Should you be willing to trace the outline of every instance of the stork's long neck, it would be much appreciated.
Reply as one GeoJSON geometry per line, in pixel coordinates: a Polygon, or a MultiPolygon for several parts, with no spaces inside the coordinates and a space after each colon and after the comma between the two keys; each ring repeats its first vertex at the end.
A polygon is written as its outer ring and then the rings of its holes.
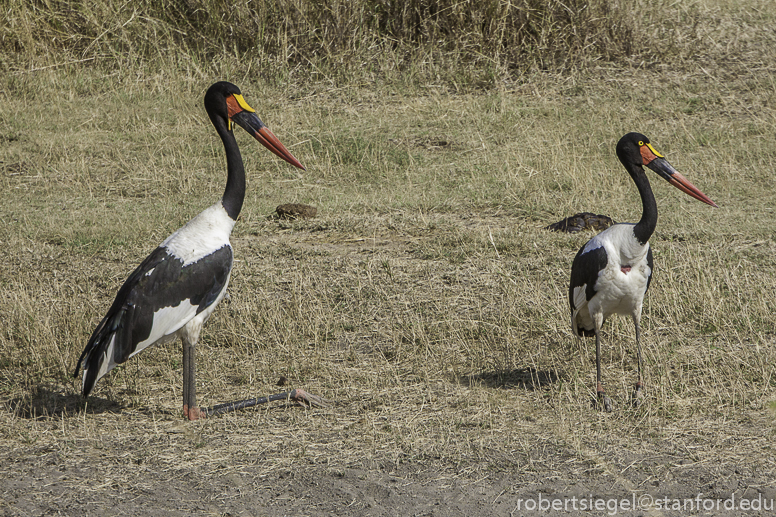
{"type": "Polygon", "coordinates": [[[642,245],[646,244],[656,228],[657,218],[657,205],[648,179],[643,168],[637,165],[630,166],[632,177],[639,191],[643,208],[641,220],[634,226],[634,234],[637,239],[642,245]]]}
{"type": "Polygon", "coordinates": [[[241,210],[244,199],[246,187],[244,167],[240,151],[235,138],[233,132],[228,130],[223,123],[214,123],[217,131],[222,140],[226,154],[228,177],[222,200],[224,208],[231,219],[236,220],[241,210]]]}

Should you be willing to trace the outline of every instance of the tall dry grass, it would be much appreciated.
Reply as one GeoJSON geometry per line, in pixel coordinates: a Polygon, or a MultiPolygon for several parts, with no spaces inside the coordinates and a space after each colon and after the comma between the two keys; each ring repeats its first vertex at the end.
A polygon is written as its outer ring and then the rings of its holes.
{"type": "MultiPolygon", "coordinates": [[[[386,0],[364,0],[345,2],[338,0],[253,0],[248,2],[147,0],[140,2],[109,0],[84,2],[73,0],[5,0],[0,28],[0,66],[5,69],[33,69],[77,63],[112,69],[134,68],[142,70],[172,68],[208,75],[226,62],[244,72],[263,71],[263,80],[277,80],[295,74],[337,82],[357,74],[361,78],[403,75],[410,78],[441,78],[459,85],[491,86],[496,78],[534,68],[569,67],[583,59],[614,60],[663,57],[677,48],[678,32],[670,29],[663,15],[669,7],[641,9],[628,2],[613,0],[513,0],[411,0],[403,3],[386,0]]],[[[671,20],[698,17],[693,8],[671,9],[671,20]]],[[[691,33],[680,46],[692,53],[695,43],[691,33]]],[[[692,26],[692,18],[681,23],[692,26]]]]}

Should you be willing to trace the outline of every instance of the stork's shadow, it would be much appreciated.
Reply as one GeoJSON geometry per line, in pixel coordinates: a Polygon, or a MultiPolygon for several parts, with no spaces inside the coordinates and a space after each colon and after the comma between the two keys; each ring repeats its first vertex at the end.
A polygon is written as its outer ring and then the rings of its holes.
{"type": "Polygon", "coordinates": [[[11,399],[4,405],[6,410],[20,418],[33,420],[79,414],[85,412],[89,414],[98,414],[108,412],[119,412],[127,407],[114,401],[93,396],[89,397],[88,405],[83,397],[75,393],[67,393],[67,390],[59,386],[42,384],[30,388],[25,394],[11,399]]]}
{"type": "MultiPolygon", "coordinates": [[[[0,402],[0,411],[5,411],[21,419],[36,420],[74,416],[84,414],[121,413],[130,408],[137,413],[151,415],[166,415],[172,418],[181,417],[179,412],[158,408],[140,407],[130,404],[124,404],[108,399],[90,395],[87,402],[80,394],[75,393],[60,385],[50,384],[42,384],[30,388],[22,395],[11,399],[4,403],[0,402]]],[[[310,394],[304,395],[315,400],[320,399],[310,394]]],[[[274,410],[283,410],[281,406],[268,408],[274,410]]],[[[288,395],[284,393],[282,399],[288,395]]],[[[324,404],[328,402],[323,399],[324,404]]],[[[309,399],[304,399],[309,403],[309,399]]]]}
{"type": "Polygon", "coordinates": [[[505,370],[487,371],[472,375],[459,378],[459,383],[465,385],[484,385],[490,388],[499,388],[506,389],[519,388],[531,390],[540,389],[554,383],[558,380],[558,372],[554,370],[538,370],[530,367],[511,370],[505,370]]]}

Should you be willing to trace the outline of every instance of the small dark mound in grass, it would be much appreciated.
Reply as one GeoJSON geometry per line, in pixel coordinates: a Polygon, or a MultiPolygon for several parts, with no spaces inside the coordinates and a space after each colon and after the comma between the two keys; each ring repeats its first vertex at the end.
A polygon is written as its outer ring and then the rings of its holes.
{"type": "Polygon", "coordinates": [[[309,205],[294,203],[290,204],[285,204],[277,206],[276,211],[280,219],[303,219],[314,218],[317,213],[317,208],[309,205]]]}
{"type": "Polygon", "coordinates": [[[587,229],[591,229],[599,231],[603,230],[615,223],[610,217],[603,215],[598,215],[587,212],[582,212],[566,218],[558,222],[546,226],[545,229],[555,231],[561,231],[571,233],[575,233],[587,229]]]}

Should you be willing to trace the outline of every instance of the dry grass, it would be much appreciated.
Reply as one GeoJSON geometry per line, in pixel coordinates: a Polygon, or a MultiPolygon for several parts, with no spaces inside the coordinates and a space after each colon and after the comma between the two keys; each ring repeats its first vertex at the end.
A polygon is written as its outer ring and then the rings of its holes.
{"type": "MultiPolygon", "coordinates": [[[[6,79],[10,88],[29,88],[26,77],[29,72],[56,69],[79,75],[72,87],[76,93],[119,87],[126,90],[145,89],[173,79],[177,85],[206,82],[222,77],[260,78],[263,85],[305,84],[311,82],[337,86],[355,83],[421,85],[440,82],[465,90],[496,87],[539,70],[574,69],[593,61],[643,64],[697,58],[718,47],[741,49],[737,37],[748,31],[748,25],[727,25],[725,1],[711,0],[689,4],[663,0],[631,3],[614,0],[480,0],[342,1],[252,0],[244,2],[147,0],[137,3],[114,0],[83,2],[71,0],[4,0],[0,28],[0,70],[12,76],[6,79]],[[84,70],[101,72],[84,78],[84,70]]],[[[758,18],[769,10],[766,0],[750,0],[746,9],[740,9],[735,22],[749,23],[749,17],[758,18]]]]}
{"type": "Polygon", "coordinates": [[[6,77],[0,100],[0,223],[0,287],[0,499],[8,513],[147,514],[147,507],[180,514],[368,514],[433,512],[435,501],[452,514],[508,514],[519,496],[544,493],[626,496],[632,491],[676,496],[774,494],[773,405],[774,400],[776,253],[772,188],[774,104],[772,16],[753,1],[745,9],[710,3],[699,6],[725,38],[701,58],[645,68],[602,64],[573,72],[533,74],[486,92],[455,94],[455,84],[440,82],[421,87],[308,84],[301,93],[292,84],[268,86],[231,74],[266,123],[309,169],[300,175],[241,134],[250,190],[233,241],[238,261],[226,299],[207,326],[197,353],[203,404],[275,392],[278,377],[335,401],[331,408],[311,411],[273,406],[190,424],[180,419],[180,345],[148,350],[102,379],[86,405],[70,375],[83,345],[126,275],[159,241],[222,194],[223,154],[200,104],[209,80],[179,71],[105,77],[99,71],[54,68],[6,77]],[[549,234],[540,227],[583,209],[623,221],[638,217],[637,193],[613,154],[616,139],[629,130],[642,130],[679,170],[721,205],[715,211],[651,177],[661,216],[652,242],[657,268],[643,317],[648,404],[636,410],[626,405],[635,370],[632,327],[624,317],[611,319],[605,333],[604,375],[617,411],[605,415],[592,408],[595,373],[592,343],[573,340],[568,327],[566,284],[573,255],[590,235],[549,234]],[[304,202],[319,208],[316,220],[289,222],[270,218],[276,204],[304,202]],[[180,73],[180,90],[167,81],[180,73]]]}

